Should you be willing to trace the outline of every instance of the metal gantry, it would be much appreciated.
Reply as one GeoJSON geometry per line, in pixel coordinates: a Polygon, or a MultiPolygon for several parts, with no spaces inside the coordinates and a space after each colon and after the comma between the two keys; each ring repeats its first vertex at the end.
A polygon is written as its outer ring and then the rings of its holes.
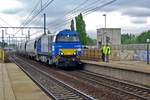
{"type": "Polygon", "coordinates": [[[31,36],[30,31],[31,29],[35,29],[38,30],[36,29],[40,30],[38,29],[43,30],[43,29],[46,30],[46,26],[45,28],[43,27],[34,27],[36,26],[30,27],[15,27],[9,26],[11,27],[5,27],[1,26],[0,29],[2,29],[1,33],[2,32],[0,39],[2,42],[2,48],[3,48],[6,46],[4,45],[6,41],[8,41],[6,42],[10,45],[11,44],[16,44],[17,46],[18,42],[20,42],[23,40],[28,41],[26,40],[30,40],[30,34],[31,36]],[[14,36],[17,34],[8,34],[7,28],[8,29],[18,29],[22,30],[21,32],[22,34],[20,35],[24,35],[26,34],[23,34],[23,30],[25,29],[28,29],[28,31],[26,35],[26,36],[14,36]],[[20,39],[21,41],[19,41],[20,39]]]}

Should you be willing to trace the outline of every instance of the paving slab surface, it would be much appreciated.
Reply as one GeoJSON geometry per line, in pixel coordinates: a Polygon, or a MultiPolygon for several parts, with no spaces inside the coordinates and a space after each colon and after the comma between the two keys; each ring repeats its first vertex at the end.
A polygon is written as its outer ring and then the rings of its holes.
{"type": "Polygon", "coordinates": [[[150,64],[145,63],[147,62],[137,61],[111,61],[107,63],[106,62],[98,61],[100,62],[96,61],[82,60],[82,61],[86,63],[99,65],[102,66],[106,66],[116,68],[123,69],[127,69],[128,70],[142,72],[146,73],[150,73],[150,64]]]}
{"type": "Polygon", "coordinates": [[[111,61],[107,63],[106,62],[98,61],[100,62],[96,61],[83,60],[83,62],[87,63],[87,65],[83,68],[86,70],[96,73],[111,77],[122,80],[135,83],[136,84],[137,84],[145,86],[150,87],[150,64],[145,63],[147,62],[137,61],[111,61]]]}
{"type": "Polygon", "coordinates": [[[50,97],[49,97],[32,81],[16,64],[12,63],[0,63],[0,100],[51,100],[50,97]]]}

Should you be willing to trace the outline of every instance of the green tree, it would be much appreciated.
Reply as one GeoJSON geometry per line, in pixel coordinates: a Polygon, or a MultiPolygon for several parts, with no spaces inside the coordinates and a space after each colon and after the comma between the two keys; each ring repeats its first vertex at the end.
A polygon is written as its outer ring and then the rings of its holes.
{"type": "Polygon", "coordinates": [[[96,39],[93,39],[88,36],[87,37],[87,45],[96,45],[96,41],[97,43],[96,39]]]}
{"type": "Polygon", "coordinates": [[[76,31],[79,33],[79,37],[82,44],[85,45],[87,44],[87,40],[86,27],[85,29],[86,26],[84,21],[83,18],[82,14],[80,13],[76,18],[75,16],[76,24],[76,31]]]}
{"type": "Polygon", "coordinates": [[[129,44],[142,43],[146,43],[146,39],[148,39],[149,38],[150,40],[150,30],[143,32],[138,36],[132,35],[134,34],[122,34],[121,37],[121,43],[124,44],[129,44]]]}
{"type": "Polygon", "coordinates": [[[150,30],[149,30],[147,31],[146,31],[142,33],[137,37],[136,42],[139,43],[146,43],[146,39],[148,39],[149,38],[150,40],[150,30]]]}
{"type": "Polygon", "coordinates": [[[131,44],[136,43],[136,36],[134,34],[130,34],[126,33],[128,34],[122,34],[121,37],[121,43],[124,44],[131,44]]]}
{"type": "Polygon", "coordinates": [[[72,18],[70,27],[72,31],[75,31],[74,24],[74,20],[72,18]]]}

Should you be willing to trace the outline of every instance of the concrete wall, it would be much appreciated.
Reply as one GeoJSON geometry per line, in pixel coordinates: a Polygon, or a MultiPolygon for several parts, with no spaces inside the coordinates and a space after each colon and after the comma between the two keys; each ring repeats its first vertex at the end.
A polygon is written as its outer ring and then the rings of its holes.
{"type": "MultiPolygon", "coordinates": [[[[147,51],[143,50],[122,50],[124,51],[120,50],[112,50],[111,59],[112,60],[128,61],[132,61],[130,60],[135,61],[142,61],[146,62],[147,60],[147,51]]],[[[150,53],[149,56],[150,58],[150,53]]]]}
{"type": "Polygon", "coordinates": [[[112,50],[111,59],[112,60],[121,60],[119,61],[123,60],[121,61],[135,60],[133,59],[134,57],[134,51],[132,50],[122,50],[124,51],[118,50],[112,50]]]}
{"type": "Polygon", "coordinates": [[[102,29],[97,29],[97,43],[99,47],[99,43],[104,44],[108,43],[107,42],[106,40],[108,39],[106,39],[108,36],[109,40],[109,44],[112,45],[120,45],[121,43],[121,28],[108,28],[104,29],[106,28],[100,28],[102,29]]]}
{"type": "MultiPolygon", "coordinates": [[[[147,59],[147,44],[129,44],[127,45],[111,45],[111,50],[112,52],[111,57],[112,55],[112,60],[132,60],[141,61],[145,61],[146,63],[147,59]]],[[[150,54],[149,55],[150,57],[150,54]]]]}

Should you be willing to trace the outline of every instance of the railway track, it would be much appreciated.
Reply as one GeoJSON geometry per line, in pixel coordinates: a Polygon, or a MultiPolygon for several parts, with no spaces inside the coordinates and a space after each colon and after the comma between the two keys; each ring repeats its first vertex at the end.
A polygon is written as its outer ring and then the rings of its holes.
{"type": "Polygon", "coordinates": [[[97,85],[101,85],[109,88],[110,91],[115,92],[118,94],[119,94],[126,97],[128,96],[128,99],[132,99],[134,98],[140,100],[150,100],[150,89],[142,86],[137,85],[122,81],[108,77],[101,75],[96,74],[91,72],[85,71],[76,71],[73,73],[69,73],[70,75],[75,76],[78,78],[80,78],[91,83],[92,84],[97,85]]]}
{"type": "Polygon", "coordinates": [[[50,96],[54,99],[57,100],[92,100],[95,99],[91,97],[70,86],[59,80],[52,76],[51,76],[43,71],[42,71],[35,67],[35,66],[23,61],[23,60],[15,56],[9,58],[10,60],[11,61],[17,64],[31,79],[37,83],[35,84],[37,84],[50,96]]]}
{"type": "MultiPolygon", "coordinates": [[[[103,89],[100,87],[96,87],[86,82],[79,78],[75,78],[75,77],[65,72],[73,72],[70,70],[64,71],[64,70],[56,68],[53,66],[51,66],[46,64],[40,63],[35,62],[37,61],[27,59],[22,57],[18,56],[19,58],[25,60],[23,61],[28,62],[33,65],[37,67],[35,68],[39,68],[39,69],[44,71],[49,74],[55,77],[57,77],[57,79],[59,79],[79,90],[82,91],[87,94],[90,95],[98,100],[128,100],[124,98],[123,98],[120,96],[114,93],[112,93],[109,91],[105,91],[105,89],[103,89]],[[52,68],[49,68],[50,67],[52,68]]],[[[77,69],[76,71],[78,71],[77,69]]]]}
{"type": "MultiPolygon", "coordinates": [[[[91,72],[82,70],[72,71],[65,71],[61,70],[61,71],[57,69],[58,70],[51,68],[46,67],[43,69],[50,70],[51,70],[64,77],[68,77],[68,78],[70,81],[69,77],[75,77],[79,80],[83,81],[87,84],[90,84],[94,86],[101,87],[105,87],[103,88],[107,90],[105,91],[108,91],[112,93],[111,95],[114,94],[114,96],[112,99],[108,98],[110,99],[104,99],[106,100],[117,100],[115,96],[115,94],[124,98],[126,99],[124,100],[150,100],[150,89],[142,86],[133,84],[119,80],[112,78],[101,75],[96,74],[91,72]]],[[[42,68],[45,66],[49,66],[47,65],[40,64],[34,61],[27,60],[28,63],[29,61],[31,64],[35,66],[40,66],[38,65],[42,66],[42,68]]],[[[120,99],[118,100],[122,100],[124,99],[120,99]]],[[[24,59],[22,60],[26,60],[27,59],[24,59]]],[[[47,73],[49,72],[48,70],[47,73]]],[[[86,93],[85,90],[84,92],[86,93]]],[[[110,95],[109,97],[111,97],[110,95]]],[[[95,98],[95,95],[94,96],[95,98]]]]}

